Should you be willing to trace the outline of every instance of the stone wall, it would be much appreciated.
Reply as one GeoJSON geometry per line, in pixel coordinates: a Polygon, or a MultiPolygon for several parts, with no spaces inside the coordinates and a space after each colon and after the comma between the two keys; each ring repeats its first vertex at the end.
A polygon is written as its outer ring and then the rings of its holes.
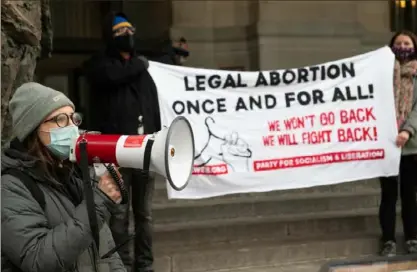
{"type": "Polygon", "coordinates": [[[259,3],[254,1],[200,1],[193,3],[186,1],[173,1],[172,6],[173,18],[171,30],[171,37],[185,36],[190,41],[190,47],[192,51],[189,63],[186,65],[209,68],[214,68],[238,66],[243,66],[248,70],[254,70],[258,68],[258,50],[259,46],[257,38],[257,33],[258,13],[259,3]]]}
{"type": "Polygon", "coordinates": [[[248,70],[287,68],[313,64],[350,56],[379,47],[386,44],[391,34],[389,27],[389,7],[386,1],[312,1],[200,1],[196,2],[182,1],[172,1],[172,18],[171,37],[177,37],[182,35],[188,38],[192,52],[188,65],[212,68],[218,68],[224,66],[243,66],[248,70]]]}
{"type": "MultiPolygon", "coordinates": [[[[136,26],[138,38],[149,45],[157,45],[170,37],[174,39],[185,36],[189,42],[191,53],[187,66],[209,68],[242,67],[246,70],[262,70],[295,67],[315,64],[350,56],[374,49],[386,44],[391,34],[389,26],[389,6],[387,1],[264,1],[243,0],[239,1],[216,1],[200,0],[196,1],[150,0],[148,1],[125,1],[112,9],[122,9],[136,26]]],[[[100,6],[96,2],[73,5],[69,3],[53,4],[54,31],[57,38],[100,38],[100,6]]],[[[42,77],[54,74],[67,74],[80,65],[82,56],[72,55],[59,55],[55,54],[53,58],[40,64],[42,77]]],[[[157,50],[156,46],[151,48],[157,50]]]]}
{"type": "Polygon", "coordinates": [[[351,56],[386,44],[391,34],[389,27],[389,11],[387,1],[308,1],[297,2],[289,1],[261,1],[260,6],[260,20],[258,24],[260,51],[260,69],[267,69],[295,67],[314,64],[351,56]]]}
{"type": "MultiPolygon", "coordinates": [[[[271,1],[250,0],[232,1],[227,0],[217,1],[200,0],[196,1],[150,0],[148,1],[124,1],[122,8],[136,26],[138,38],[152,45],[157,45],[170,37],[174,39],[185,36],[189,42],[191,53],[187,66],[211,68],[234,67],[243,67],[247,70],[260,70],[295,67],[314,64],[350,56],[377,48],[387,43],[391,34],[389,26],[389,6],[387,1],[271,1]]],[[[58,21],[53,24],[58,36],[67,36],[75,38],[86,37],[99,38],[100,21],[97,3],[78,5],[78,17],[72,16],[71,9],[62,10],[58,5],[54,11],[58,21]],[[72,19],[68,21],[64,18],[76,18],[77,24],[72,19]],[[85,12],[93,12],[84,16],[85,12]]]]}

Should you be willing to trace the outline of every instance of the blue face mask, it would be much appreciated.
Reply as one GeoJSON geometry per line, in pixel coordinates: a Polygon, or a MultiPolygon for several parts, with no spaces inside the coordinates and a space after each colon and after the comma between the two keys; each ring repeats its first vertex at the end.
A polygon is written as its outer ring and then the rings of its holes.
{"type": "Polygon", "coordinates": [[[69,158],[70,150],[71,143],[73,139],[79,136],[78,126],[73,125],[61,128],[54,128],[49,131],[51,140],[51,143],[46,146],[53,154],[59,158],[64,160],[69,158]]]}

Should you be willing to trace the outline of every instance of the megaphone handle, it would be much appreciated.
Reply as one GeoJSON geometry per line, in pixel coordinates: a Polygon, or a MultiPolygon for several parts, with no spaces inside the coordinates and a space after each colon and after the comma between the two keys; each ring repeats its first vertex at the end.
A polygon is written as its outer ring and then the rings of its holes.
{"type": "Polygon", "coordinates": [[[154,143],[154,141],[153,139],[149,139],[146,144],[144,152],[144,157],[142,173],[143,177],[145,180],[149,178],[149,171],[150,167],[151,155],[152,147],[154,143]]]}
{"type": "Polygon", "coordinates": [[[121,193],[122,199],[120,203],[120,204],[124,204],[128,203],[128,196],[129,198],[128,190],[126,187],[124,182],[116,171],[116,169],[110,164],[104,164],[104,165],[118,186],[121,193]]]}

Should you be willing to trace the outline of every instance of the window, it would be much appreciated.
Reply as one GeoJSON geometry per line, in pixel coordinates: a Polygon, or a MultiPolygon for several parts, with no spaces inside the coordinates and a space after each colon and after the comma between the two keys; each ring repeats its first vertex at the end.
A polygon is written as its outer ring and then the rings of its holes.
{"type": "Polygon", "coordinates": [[[389,0],[390,6],[391,31],[397,31],[406,29],[412,31],[416,33],[417,31],[417,0],[389,0]]]}

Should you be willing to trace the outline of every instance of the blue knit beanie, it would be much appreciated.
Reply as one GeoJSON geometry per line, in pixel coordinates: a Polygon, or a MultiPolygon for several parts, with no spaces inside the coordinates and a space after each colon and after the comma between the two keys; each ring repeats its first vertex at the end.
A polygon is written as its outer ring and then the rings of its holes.
{"type": "Polygon", "coordinates": [[[112,30],[114,31],[122,27],[132,27],[131,23],[129,23],[125,17],[121,16],[115,16],[113,22],[112,30]]]}

